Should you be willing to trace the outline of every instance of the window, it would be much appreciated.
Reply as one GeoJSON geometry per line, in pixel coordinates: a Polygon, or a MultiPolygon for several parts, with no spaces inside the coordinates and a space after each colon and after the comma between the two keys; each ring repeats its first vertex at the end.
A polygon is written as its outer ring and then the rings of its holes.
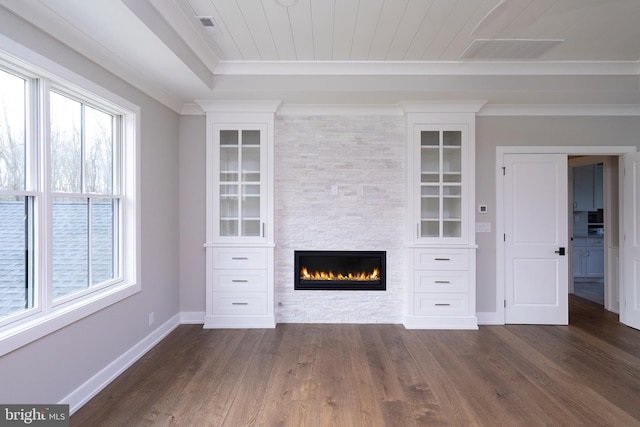
{"type": "Polygon", "coordinates": [[[135,198],[137,185],[137,108],[126,101],[65,70],[75,84],[29,66],[0,62],[0,355],[139,291],[138,269],[139,215],[135,198]],[[57,326],[42,327],[48,322],[57,326]]]}

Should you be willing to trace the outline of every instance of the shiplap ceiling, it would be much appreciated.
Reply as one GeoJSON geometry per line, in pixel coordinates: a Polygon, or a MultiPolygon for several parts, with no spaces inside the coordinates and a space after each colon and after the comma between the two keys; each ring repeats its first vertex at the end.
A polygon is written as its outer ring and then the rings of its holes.
{"type": "Polygon", "coordinates": [[[486,100],[495,104],[640,105],[640,0],[88,0],[0,0],[0,5],[102,65],[178,111],[194,100],[219,99],[279,99],[291,103],[336,103],[381,104],[407,100],[486,100]]]}

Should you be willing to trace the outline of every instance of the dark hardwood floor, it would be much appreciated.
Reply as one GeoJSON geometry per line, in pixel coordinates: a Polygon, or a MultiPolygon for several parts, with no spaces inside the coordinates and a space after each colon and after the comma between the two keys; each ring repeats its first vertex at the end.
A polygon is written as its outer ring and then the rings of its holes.
{"type": "Polygon", "coordinates": [[[449,331],[405,330],[402,325],[308,324],[279,324],[275,330],[203,330],[201,325],[182,325],[70,418],[72,426],[321,426],[597,426],[640,426],[640,332],[619,323],[616,315],[589,301],[570,295],[570,326],[481,326],[478,331],[449,331]]]}

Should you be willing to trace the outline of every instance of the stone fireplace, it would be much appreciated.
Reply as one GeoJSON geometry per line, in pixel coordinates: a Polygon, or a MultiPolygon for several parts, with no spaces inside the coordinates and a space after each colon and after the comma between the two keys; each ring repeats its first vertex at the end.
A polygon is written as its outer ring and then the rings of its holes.
{"type": "Polygon", "coordinates": [[[276,117],[275,171],[275,293],[276,319],[278,323],[402,323],[406,297],[405,228],[406,206],[406,124],[403,116],[376,115],[315,115],[282,115],[276,117]],[[295,289],[295,251],[301,250],[366,251],[379,249],[386,251],[386,264],[385,291],[351,291],[337,292],[333,290],[302,291],[295,289]]]}

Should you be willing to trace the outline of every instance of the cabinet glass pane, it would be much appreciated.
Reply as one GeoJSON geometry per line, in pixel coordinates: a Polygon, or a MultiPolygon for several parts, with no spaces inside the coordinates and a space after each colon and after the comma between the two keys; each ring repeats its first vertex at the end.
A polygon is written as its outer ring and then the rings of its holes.
{"type": "Polygon", "coordinates": [[[260,220],[242,220],[242,236],[249,236],[253,237],[261,235],[260,231],[260,227],[261,223],[260,220]]]}
{"type": "Polygon", "coordinates": [[[421,141],[421,146],[434,146],[438,147],[440,145],[439,136],[439,131],[421,131],[420,135],[421,141]]]}
{"type": "Polygon", "coordinates": [[[438,147],[421,147],[421,173],[438,173],[440,169],[439,160],[439,153],[440,151],[438,147]]]}
{"type": "Polygon", "coordinates": [[[439,221],[421,221],[420,234],[421,237],[439,237],[440,233],[439,225],[439,221]]]}
{"type": "Polygon", "coordinates": [[[237,236],[238,234],[238,220],[229,220],[221,219],[220,224],[220,232],[221,236],[237,236]]]}
{"type": "Polygon", "coordinates": [[[421,189],[421,196],[428,196],[437,197],[439,196],[439,192],[440,186],[428,185],[430,186],[422,186],[421,189]]]}
{"type": "Polygon", "coordinates": [[[220,148],[220,181],[237,181],[239,176],[239,169],[238,156],[239,152],[237,147],[229,147],[225,146],[220,148]]]}
{"type": "Polygon", "coordinates": [[[221,130],[219,135],[220,137],[220,145],[223,146],[229,146],[229,145],[233,146],[233,145],[237,146],[239,142],[238,139],[238,131],[236,130],[221,130]]]}
{"type": "Polygon", "coordinates": [[[420,186],[420,224],[419,238],[457,238],[462,237],[462,218],[463,146],[463,130],[419,130],[419,154],[420,186]]]}
{"type": "Polygon", "coordinates": [[[459,173],[447,173],[443,174],[443,182],[446,183],[461,183],[462,177],[463,176],[459,173]]]}
{"type": "Polygon", "coordinates": [[[443,172],[447,173],[450,172],[455,172],[460,173],[462,169],[461,156],[461,149],[453,147],[447,147],[443,149],[443,172]]]}
{"type": "Polygon", "coordinates": [[[440,177],[439,173],[422,173],[421,176],[421,182],[424,183],[439,183],[440,179],[440,177]]]}
{"type": "Polygon", "coordinates": [[[454,146],[461,147],[462,143],[462,135],[461,131],[444,131],[443,134],[443,146],[454,146]]]}
{"type": "Polygon", "coordinates": [[[238,185],[220,185],[220,236],[238,236],[238,218],[240,201],[238,191],[238,185]]]}
{"type": "Polygon", "coordinates": [[[421,215],[422,219],[438,219],[440,216],[439,210],[440,206],[440,199],[435,197],[422,197],[421,200],[421,215]]]}
{"type": "Polygon", "coordinates": [[[461,198],[443,198],[443,219],[447,220],[448,219],[457,219],[457,220],[461,219],[461,211],[462,213],[461,205],[461,198]]]}
{"type": "Polygon", "coordinates": [[[443,223],[443,237],[461,237],[461,221],[447,221],[443,223]]]}
{"type": "Polygon", "coordinates": [[[243,145],[242,152],[242,170],[243,174],[251,173],[258,176],[259,181],[260,161],[260,147],[251,146],[247,147],[243,145]]]}
{"type": "Polygon", "coordinates": [[[252,185],[254,186],[244,186],[244,191],[242,201],[242,217],[246,219],[260,219],[260,207],[259,186],[252,185]]]}
{"type": "Polygon", "coordinates": [[[462,196],[462,187],[458,185],[453,186],[451,185],[446,185],[444,186],[443,187],[443,196],[448,197],[446,196],[451,197],[455,196],[460,197],[462,196]]]}
{"type": "Polygon", "coordinates": [[[242,133],[242,144],[245,146],[251,145],[258,146],[260,145],[260,131],[258,130],[243,130],[242,133]]]}
{"type": "Polygon", "coordinates": [[[219,149],[220,159],[219,214],[220,236],[232,237],[237,236],[260,236],[262,223],[261,212],[261,139],[260,130],[219,130],[219,136],[220,144],[219,149]]]}

